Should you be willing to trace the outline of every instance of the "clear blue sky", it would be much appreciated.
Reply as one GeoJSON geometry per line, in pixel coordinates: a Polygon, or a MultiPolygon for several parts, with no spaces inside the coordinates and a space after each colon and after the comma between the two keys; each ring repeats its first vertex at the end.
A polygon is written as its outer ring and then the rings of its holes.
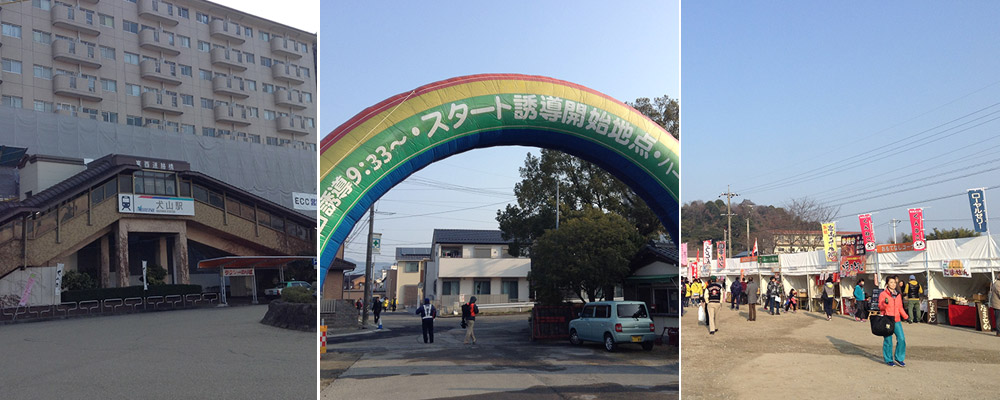
{"type": "MultiPolygon", "coordinates": [[[[584,85],[625,102],[641,97],[679,96],[679,9],[677,1],[640,1],[617,4],[602,1],[558,2],[513,1],[504,3],[447,1],[431,2],[391,1],[387,2],[323,2],[321,11],[320,56],[320,131],[322,137],[359,112],[389,97],[438,80],[478,73],[516,73],[544,75],[584,85]]],[[[470,151],[431,165],[387,193],[377,205],[377,210],[386,214],[376,215],[375,232],[383,232],[383,252],[375,261],[393,261],[395,247],[429,247],[433,228],[497,229],[496,211],[515,199],[512,192],[527,152],[537,153],[536,148],[508,147],[470,151]],[[450,183],[478,189],[479,194],[434,188],[416,181],[450,183]],[[475,207],[469,210],[422,217],[410,216],[475,207]]],[[[349,259],[364,260],[364,232],[347,247],[349,259]]]]}
{"type": "MultiPolygon", "coordinates": [[[[856,2],[742,1],[708,2],[687,1],[682,5],[682,50],[683,202],[717,199],[730,183],[734,192],[759,204],[785,204],[790,198],[809,197],[828,204],[841,204],[838,229],[859,230],[856,214],[889,207],[873,215],[878,241],[891,238],[890,218],[908,220],[907,207],[925,207],[926,228],[972,227],[968,200],[964,195],[935,201],[929,199],[962,193],[969,188],[1000,185],[1000,170],[986,171],[1000,166],[1000,133],[1000,108],[1000,2],[980,1],[950,2],[856,2]]],[[[986,197],[995,217],[1000,217],[1000,190],[989,190],[986,197]]],[[[909,232],[905,221],[898,229],[909,232]]]]}

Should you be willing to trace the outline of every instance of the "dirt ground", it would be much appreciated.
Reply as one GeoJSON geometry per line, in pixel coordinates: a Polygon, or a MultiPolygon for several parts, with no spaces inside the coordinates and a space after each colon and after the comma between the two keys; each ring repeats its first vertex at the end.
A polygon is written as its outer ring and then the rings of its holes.
{"type": "Polygon", "coordinates": [[[825,314],[801,311],[772,316],[758,309],[756,322],[748,322],[746,305],[737,312],[724,305],[717,318],[718,332],[709,336],[707,327],[697,323],[697,308],[687,307],[681,326],[681,397],[685,399],[716,398],[767,399],[790,398],[872,398],[893,395],[897,398],[967,399],[972,398],[996,398],[996,382],[1000,381],[1000,337],[968,328],[937,325],[903,323],[907,344],[906,367],[887,367],[882,360],[882,338],[872,335],[868,323],[855,322],[853,318],[835,315],[832,321],[826,321],[825,314]]]}

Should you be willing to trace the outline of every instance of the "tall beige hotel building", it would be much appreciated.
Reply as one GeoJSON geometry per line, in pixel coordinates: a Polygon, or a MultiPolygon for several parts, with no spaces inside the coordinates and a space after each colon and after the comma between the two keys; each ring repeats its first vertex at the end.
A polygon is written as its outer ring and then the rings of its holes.
{"type": "MultiPolygon", "coordinates": [[[[316,35],[208,1],[112,0],[78,0],[68,2],[49,0],[0,1],[2,71],[0,75],[0,145],[38,155],[91,159],[117,154],[186,161],[196,170],[293,209],[293,193],[315,193],[316,147],[316,35]]],[[[0,185],[0,196],[12,196],[9,182],[0,185]]],[[[10,172],[0,174],[0,181],[9,181],[10,172]]]]}

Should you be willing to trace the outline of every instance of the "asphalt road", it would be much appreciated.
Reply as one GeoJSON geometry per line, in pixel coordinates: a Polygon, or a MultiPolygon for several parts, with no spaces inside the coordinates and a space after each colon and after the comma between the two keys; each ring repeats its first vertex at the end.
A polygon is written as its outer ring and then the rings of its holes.
{"type": "Polygon", "coordinates": [[[321,357],[322,399],[383,399],[404,396],[407,400],[445,398],[486,399],[676,399],[678,390],[678,354],[676,348],[659,346],[649,353],[636,346],[622,346],[617,353],[606,353],[598,343],[575,347],[564,341],[529,342],[527,314],[479,317],[476,323],[477,345],[463,345],[464,330],[460,329],[458,317],[437,319],[435,344],[423,344],[419,319],[405,312],[384,315],[384,331],[328,338],[328,354],[321,357]]]}
{"type": "Polygon", "coordinates": [[[0,399],[195,399],[213,398],[240,399],[316,399],[316,334],[277,328],[258,323],[268,309],[266,305],[185,310],[51,321],[0,326],[0,353],[4,358],[0,377],[0,399]]]}

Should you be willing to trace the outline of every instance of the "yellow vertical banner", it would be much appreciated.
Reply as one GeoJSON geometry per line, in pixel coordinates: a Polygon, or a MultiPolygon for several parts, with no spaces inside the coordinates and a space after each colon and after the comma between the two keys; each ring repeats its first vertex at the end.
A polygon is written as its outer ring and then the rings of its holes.
{"type": "Polygon", "coordinates": [[[831,222],[822,224],[823,241],[826,260],[828,262],[837,262],[838,251],[835,222],[831,222]]]}

